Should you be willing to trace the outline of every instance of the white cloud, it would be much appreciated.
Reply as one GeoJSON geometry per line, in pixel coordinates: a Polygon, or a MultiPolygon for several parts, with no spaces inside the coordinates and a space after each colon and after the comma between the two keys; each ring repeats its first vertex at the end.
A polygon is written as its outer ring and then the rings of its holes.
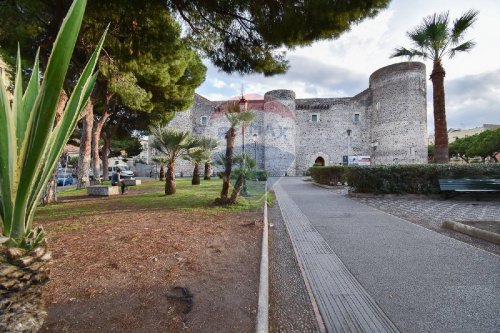
{"type": "Polygon", "coordinates": [[[216,78],[212,78],[208,80],[211,82],[212,86],[216,88],[222,88],[226,86],[227,84],[223,81],[216,78]]]}

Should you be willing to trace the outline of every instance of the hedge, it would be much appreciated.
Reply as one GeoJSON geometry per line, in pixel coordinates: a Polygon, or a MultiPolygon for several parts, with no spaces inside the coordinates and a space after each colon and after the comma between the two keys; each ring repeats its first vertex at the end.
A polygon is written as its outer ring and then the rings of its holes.
{"type": "Polygon", "coordinates": [[[353,192],[381,194],[401,193],[422,194],[433,194],[440,193],[438,180],[445,178],[455,179],[466,178],[500,178],[500,164],[484,164],[464,165],[442,164],[423,164],[419,165],[404,165],[355,167],[339,166],[315,167],[310,168],[311,175],[315,182],[327,185],[338,185],[339,183],[346,183],[352,188],[353,192]]]}

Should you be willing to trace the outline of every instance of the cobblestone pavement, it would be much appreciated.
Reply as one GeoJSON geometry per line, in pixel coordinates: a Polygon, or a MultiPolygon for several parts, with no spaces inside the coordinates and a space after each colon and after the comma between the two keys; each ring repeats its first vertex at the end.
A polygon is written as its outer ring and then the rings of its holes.
{"type": "Polygon", "coordinates": [[[269,219],[273,226],[270,230],[270,243],[269,247],[270,255],[270,332],[305,333],[320,332],[306,287],[304,283],[290,239],[284,223],[279,205],[276,201],[269,210],[269,219]]]}
{"type": "MultiPolygon", "coordinates": [[[[378,197],[374,197],[356,198],[350,197],[354,200],[390,214],[456,239],[460,240],[482,249],[496,254],[500,254],[500,246],[454,231],[440,227],[445,220],[461,221],[496,221],[500,222],[500,202],[496,201],[464,201],[459,198],[455,198],[446,200],[440,199],[419,199],[400,197],[401,198],[384,196],[378,197]]],[[[339,192],[343,190],[332,190],[339,192]]]]}

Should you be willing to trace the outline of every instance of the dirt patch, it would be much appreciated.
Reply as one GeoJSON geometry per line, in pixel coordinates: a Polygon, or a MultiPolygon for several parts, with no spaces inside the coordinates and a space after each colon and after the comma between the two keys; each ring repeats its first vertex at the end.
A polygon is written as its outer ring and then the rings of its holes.
{"type": "Polygon", "coordinates": [[[261,213],[234,213],[228,212],[205,214],[198,212],[154,211],[149,213],[143,212],[90,215],[44,223],[50,241],[49,245],[55,260],[50,281],[46,288],[45,297],[49,315],[42,331],[63,332],[254,332],[257,303],[261,224],[261,213]],[[194,296],[192,310],[186,314],[186,303],[178,301],[168,300],[166,296],[176,286],[187,287],[194,296]]]}

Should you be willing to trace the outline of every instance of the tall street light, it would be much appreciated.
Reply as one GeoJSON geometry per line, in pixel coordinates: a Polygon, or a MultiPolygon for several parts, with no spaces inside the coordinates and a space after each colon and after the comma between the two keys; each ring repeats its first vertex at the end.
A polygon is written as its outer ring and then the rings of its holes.
{"type": "Polygon", "coordinates": [[[257,163],[257,141],[258,135],[255,133],[252,138],[253,138],[254,144],[254,158],[256,165],[257,163]]]}
{"type": "MultiPolygon", "coordinates": [[[[242,155],[243,159],[242,164],[243,171],[246,172],[245,167],[246,167],[245,158],[245,122],[243,122],[242,127],[242,155]]],[[[239,102],[239,108],[240,112],[243,112],[247,111],[247,102],[243,95],[243,90],[242,92],[242,96],[239,102]]],[[[244,175],[243,180],[243,186],[241,194],[243,196],[247,196],[248,194],[246,184],[246,179],[244,175]]]]}
{"type": "Polygon", "coordinates": [[[352,130],[351,129],[347,129],[347,165],[349,165],[349,160],[350,146],[350,142],[352,130]]]}

